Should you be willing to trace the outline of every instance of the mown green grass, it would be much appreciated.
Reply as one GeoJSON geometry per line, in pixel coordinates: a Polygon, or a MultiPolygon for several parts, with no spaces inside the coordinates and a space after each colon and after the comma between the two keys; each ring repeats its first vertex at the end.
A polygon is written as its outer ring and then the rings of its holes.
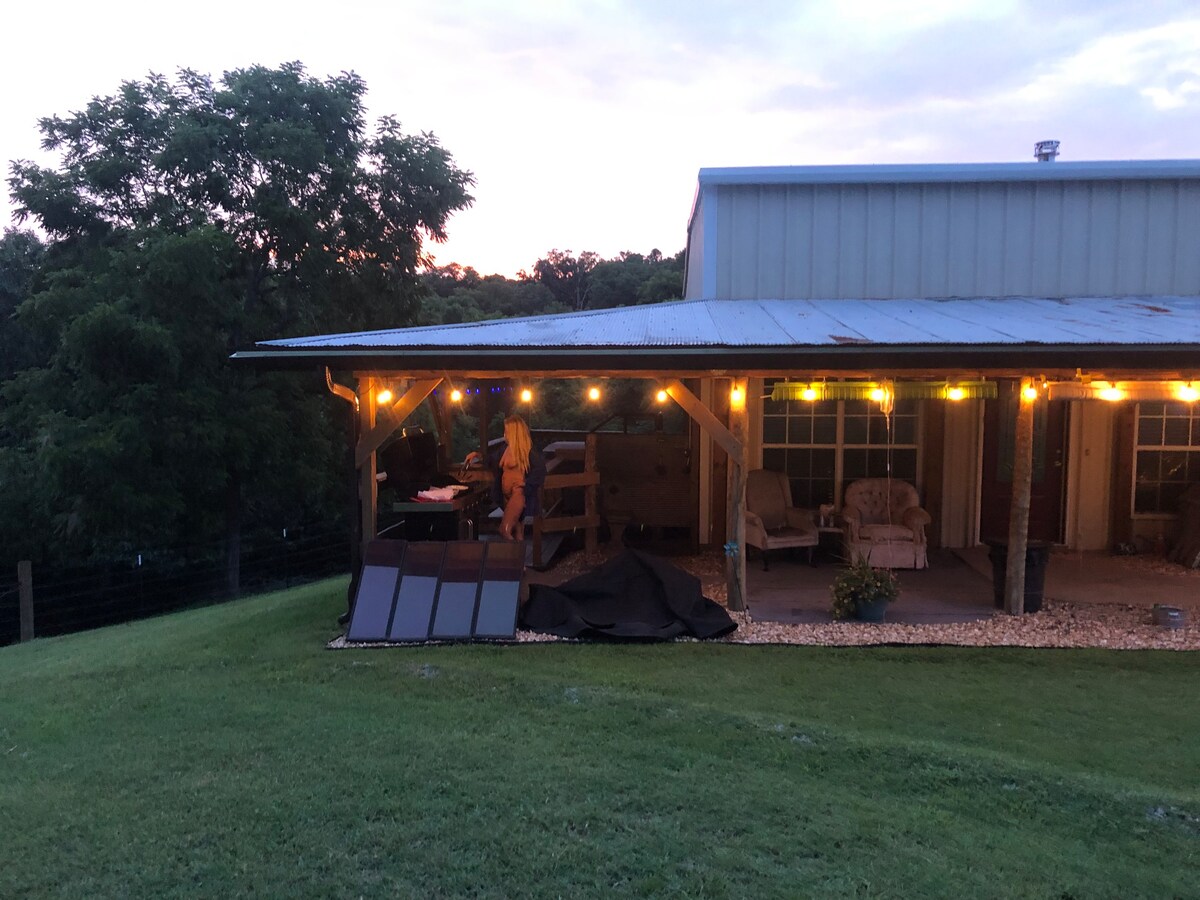
{"type": "Polygon", "coordinates": [[[0,651],[0,897],[195,896],[421,897],[692,896],[719,897],[1200,897],[1200,665],[1195,654],[899,648],[841,649],[685,644],[473,646],[325,652],[345,585],[325,584],[0,651]]]}

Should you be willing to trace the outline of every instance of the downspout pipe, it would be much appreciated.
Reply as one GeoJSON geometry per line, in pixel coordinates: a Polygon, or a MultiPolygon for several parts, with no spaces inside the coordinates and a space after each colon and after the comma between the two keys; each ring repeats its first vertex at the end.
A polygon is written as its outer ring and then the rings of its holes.
{"type": "Polygon", "coordinates": [[[359,412],[359,400],[357,394],[350,389],[333,381],[329,367],[324,367],[326,385],[328,390],[335,395],[345,400],[353,405],[355,413],[359,412]]]}

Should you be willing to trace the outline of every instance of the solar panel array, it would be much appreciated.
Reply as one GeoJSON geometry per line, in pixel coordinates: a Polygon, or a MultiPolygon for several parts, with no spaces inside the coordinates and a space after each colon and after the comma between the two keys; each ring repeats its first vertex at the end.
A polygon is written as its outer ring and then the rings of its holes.
{"type": "Polygon", "coordinates": [[[500,639],[515,637],[520,583],[524,566],[524,543],[487,541],[411,542],[400,540],[378,540],[369,542],[347,634],[347,640],[370,642],[414,642],[437,640],[500,639]]]}

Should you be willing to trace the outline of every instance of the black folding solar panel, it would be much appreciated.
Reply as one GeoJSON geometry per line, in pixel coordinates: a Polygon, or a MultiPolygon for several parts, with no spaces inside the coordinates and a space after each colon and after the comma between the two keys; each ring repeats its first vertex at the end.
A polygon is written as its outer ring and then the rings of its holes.
{"type": "Polygon", "coordinates": [[[432,616],[444,556],[447,545],[441,542],[413,542],[408,544],[395,603],[395,610],[388,636],[391,641],[422,641],[428,639],[432,622],[432,616]]]}
{"type": "Polygon", "coordinates": [[[479,638],[510,638],[515,635],[521,578],[524,566],[525,548],[524,543],[491,541],[487,543],[487,552],[484,564],[477,612],[473,635],[479,638]]]}
{"type": "Polygon", "coordinates": [[[430,637],[437,639],[466,639],[471,637],[486,543],[475,541],[456,541],[445,544],[445,554],[430,637]]]}
{"type": "Polygon", "coordinates": [[[406,541],[376,540],[368,543],[347,635],[348,639],[356,641],[381,641],[387,638],[401,565],[405,555],[406,541]]]}
{"type": "Polygon", "coordinates": [[[368,544],[346,639],[353,641],[415,641],[513,638],[515,631],[525,551],[523,543],[462,541],[442,542],[410,542],[395,540],[375,540],[368,544]]]}

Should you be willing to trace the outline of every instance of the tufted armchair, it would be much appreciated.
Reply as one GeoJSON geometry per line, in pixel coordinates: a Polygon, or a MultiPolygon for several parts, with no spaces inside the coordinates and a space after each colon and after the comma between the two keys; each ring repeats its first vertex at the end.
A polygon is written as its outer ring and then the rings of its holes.
{"type": "Polygon", "coordinates": [[[931,523],[931,515],[920,507],[916,489],[910,483],[882,478],[856,480],[846,489],[842,515],[845,522],[847,556],[852,560],[862,556],[876,567],[924,569],[928,567],[925,526],[931,523]]]}
{"type": "Polygon", "coordinates": [[[747,473],[745,535],[746,544],[762,551],[764,571],[769,569],[768,555],[770,550],[795,547],[807,547],[810,564],[813,551],[819,541],[819,534],[811,511],[793,507],[789,481],[784,473],[758,469],[747,473]]]}

